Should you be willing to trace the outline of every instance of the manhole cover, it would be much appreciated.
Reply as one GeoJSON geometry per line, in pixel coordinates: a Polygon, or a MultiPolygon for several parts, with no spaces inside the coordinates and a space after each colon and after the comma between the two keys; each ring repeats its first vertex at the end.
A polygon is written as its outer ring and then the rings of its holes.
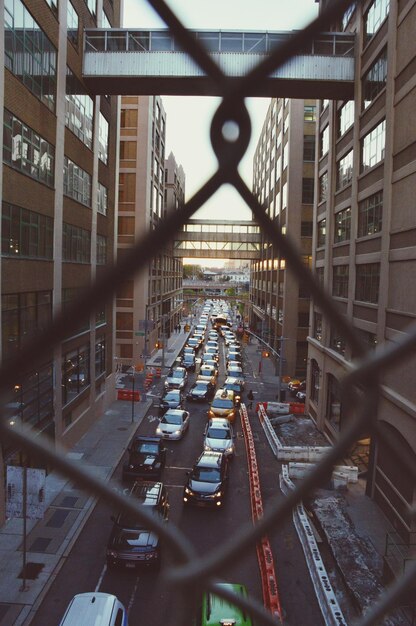
{"type": "Polygon", "coordinates": [[[18,578],[35,580],[44,567],[44,563],[27,562],[25,568],[19,573],[18,578]]]}

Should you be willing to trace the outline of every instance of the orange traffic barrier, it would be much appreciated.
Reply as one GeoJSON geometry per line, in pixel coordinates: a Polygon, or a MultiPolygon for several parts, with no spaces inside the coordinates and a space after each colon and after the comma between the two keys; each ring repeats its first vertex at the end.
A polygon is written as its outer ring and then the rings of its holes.
{"type": "Polygon", "coordinates": [[[303,403],[289,403],[289,409],[290,413],[295,414],[304,414],[305,412],[305,404],[303,403]]]}

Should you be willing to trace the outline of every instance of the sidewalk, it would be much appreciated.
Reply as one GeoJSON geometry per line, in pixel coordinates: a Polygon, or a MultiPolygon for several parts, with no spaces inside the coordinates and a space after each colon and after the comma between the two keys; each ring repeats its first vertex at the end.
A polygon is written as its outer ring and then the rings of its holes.
{"type": "MultiPolygon", "coordinates": [[[[348,562],[339,546],[346,546],[344,553],[354,548],[357,562],[368,563],[370,572],[366,592],[372,587],[374,592],[379,591],[378,586],[383,577],[383,558],[385,551],[387,533],[394,530],[390,523],[376,503],[365,494],[366,480],[360,477],[358,483],[349,484],[347,491],[335,491],[322,490],[315,500],[315,513],[319,516],[321,508],[321,520],[324,524],[319,530],[337,562],[341,572],[346,573],[345,560],[352,572],[351,562],[348,562]]],[[[244,345],[246,365],[246,394],[250,387],[254,394],[253,409],[257,402],[276,402],[278,392],[278,378],[274,362],[269,358],[262,358],[257,339],[244,345]]],[[[278,428],[277,435],[286,445],[308,445],[304,443],[309,440],[309,445],[330,445],[316,427],[311,419],[299,416],[290,425],[290,441],[285,442],[285,424],[278,428]],[[313,442],[318,442],[322,438],[321,444],[313,442]]],[[[365,601],[362,589],[350,589],[358,605],[362,606],[365,601]]],[[[287,391],[285,401],[293,400],[287,391]]],[[[281,389],[287,389],[287,385],[282,383],[281,389]]],[[[364,564],[361,573],[364,578],[364,564]]],[[[367,601],[371,598],[369,592],[367,601]]]]}
{"type": "MultiPolygon", "coordinates": [[[[22,590],[23,579],[18,576],[22,573],[23,561],[22,543],[23,539],[23,520],[15,518],[9,520],[0,530],[0,626],[28,626],[42,600],[59,571],[88,518],[92,512],[96,503],[95,498],[74,487],[69,479],[53,472],[47,476],[45,490],[46,510],[43,520],[27,520],[27,543],[26,570],[27,574],[25,590],[22,590]]],[[[153,404],[153,398],[145,396],[145,401],[134,402],[134,422],[132,422],[132,402],[116,400],[68,454],[68,458],[76,461],[81,460],[88,470],[105,481],[109,480],[120,461],[135,431],[153,404]]],[[[171,367],[190,333],[172,333],[167,343],[165,354],[165,367],[171,367]]],[[[162,359],[162,350],[154,353],[147,363],[151,366],[160,366],[162,359]]],[[[123,375],[118,378],[117,387],[123,388],[123,375]]]]}

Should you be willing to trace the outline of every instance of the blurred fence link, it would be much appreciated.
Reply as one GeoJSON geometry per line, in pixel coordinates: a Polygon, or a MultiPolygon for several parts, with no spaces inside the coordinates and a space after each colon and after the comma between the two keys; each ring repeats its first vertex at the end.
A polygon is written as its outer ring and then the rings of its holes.
{"type": "MultiPolygon", "coordinates": [[[[72,463],[58,447],[53,448],[47,440],[25,428],[11,429],[3,418],[0,422],[0,434],[27,450],[33,458],[39,458],[112,506],[134,513],[165,540],[173,564],[161,572],[169,584],[176,586],[182,602],[178,602],[177,624],[193,624],[195,607],[189,601],[194,592],[213,588],[227,564],[234,563],[265,534],[275,532],[299,502],[328,476],[332,468],[364,433],[382,436],[377,430],[378,381],[380,374],[412,353],[416,346],[416,327],[410,330],[405,338],[392,345],[379,347],[370,354],[347,319],[337,311],[331,298],[318,283],[314,275],[302,262],[296,248],[269,217],[238,173],[238,165],[248,146],[251,134],[251,124],[244,100],[253,82],[263,80],[322,32],[330,30],[332,24],[337,23],[351,4],[351,0],[335,0],[326,3],[316,20],[302,30],[298,31],[236,83],[230,82],[199,42],[183,25],[163,0],[148,0],[170,29],[179,44],[217,85],[223,97],[211,123],[211,142],[218,161],[218,169],[184,206],[161,222],[160,227],[144,235],[132,249],[104,273],[79,300],[55,317],[50,327],[21,350],[18,357],[0,369],[2,399],[19,373],[22,362],[38,362],[51,345],[59,342],[101,304],[113,297],[117,285],[136,272],[172,240],[172,236],[224,184],[232,185],[250,209],[269,243],[275,246],[299,280],[309,285],[311,296],[331,323],[340,331],[359,358],[351,364],[350,371],[341,382],[341,396],[348,424],[339,441],[316,467],[288,497],[269,507],[261,520],[254,525],[249,521],[239,529],[231,539],[208,555],[198,556],[184,534],[174,524],[168,525],[159,522],[142,507],[134,505],[129,499],[115,491],[110,484],[104,484],[88,473],[80,463],[72,463]],[[235,141],[227,141],[226,125],[231,122],[238,127],[238,135],[235,141]],[[364,385],[366,389],[365,398],[360,390],[364,385]]],[[[364,616],[357,626],[368,626],[381,623],[382,617],[399,603],[401,595],[415,583],[416,567],[407,568],[406,573],[383,594],[383,599],[364,616]]],[[[260,624],[276,624],[276,619],[253,599],[235,600],[236,604],[245,605],[260,624]]],[[[409,471],[416,479],[416,468],[409,466],[409,471]]],[[[215,590],[226,598],[227,592],[215,590]]]]}

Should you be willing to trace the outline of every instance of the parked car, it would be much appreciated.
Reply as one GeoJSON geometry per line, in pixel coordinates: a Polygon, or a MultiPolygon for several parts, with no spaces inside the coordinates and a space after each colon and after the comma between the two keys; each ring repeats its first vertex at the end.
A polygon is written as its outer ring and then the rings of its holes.
{"type": "Polygon", "coordinates": [[[190,419],[190,413],[182,409],[168,409],[159,422],[159,424],[156,429],[156,435],[162,437],[163,439],[176,440],[181,439],[189,427],[190,419]]]}
{"type": "Polygon", "coordinates": [[[135,437],[128,448],[129,457],[127,462],[123,464],[122,475],[122,480],[137,479],[143,478],[148,480],[160,478],[165,462],[166,454],[166,450],[160,437],[141,435],[135,437]]]}
{"type": "Polygon", "coordinates": [[[288,384],[288,388],[291,393],[292,396],[296,396],[297,391],[305,391],[306,389],[306,381],[304,380],[302,381],[298,379],[292,379],[288,384]]]}
{"type": "MultiPolygon", "coordinates": [[[[133,568],[147,566],[151,566],[158,569],[161,563],[161,548],[159,538],[154,532],[149,530],[146,525],[130,513],[120,512],[116,517],[112,517],[113,525],[107,546],[107,564],[110,569],[119,566],[123,566],[127,568],[133,568]]],[[[168,496],[166,488],[161,482],[149,483],[140,483],[136,482],[128,495],[140,504],[150,508],[152,513],[167,521],[169,510],[168,496]]]]}
{"type": "Polygon", "coordinates": [[[184,398],[182,393],[180,389],[169,389],[165,391],[165,392],[160,401],[160,411],[162,414],[167,410],[171,408],[174,409],[182,407],[184,398]]]}
{"type": "Polygon", "coordinates": [[[218,348],[207,346],[204,351],[204,355],[210,355],[210,358],[213,360],[219,361],[219,355],[218,348]]]}
{"type": "Polygon", "coordinates": [[[179,389],[184,390],[187,380],[187,370],[183,367],[177,367],[169,372],[167,377],[165,381],[165,388],[170,389],[179,389]]]}
{"type": "Polygon", "coordinates": [[[235,451],[234,440],[235,436],[232,426],[228,420],[223,418],[211,418],[206,426],[204,434],[204,451],[212,451],[221,452],[227,456],[232,457],[235,451]]]}
{"type": "MultiPolygon", "coordinates": [[[[224,625],[247,626],[252,626],[253,622],[244,610],[209,591],[204,594],[202,600],[202,610],[201,619],[197,622],[203,626],[219,626],[224,625]]],[[[240,584],[226,583],[217,583],[217,587],[226,589],[247,598],[247,592],[245,586],[240,584]]]]}
{"type": "Polygon", "coordinates": [[[198,378],[192,386],[189,391],[187,395],[187,399],[193,401],[209,401],[213,396],[215,392],[215,383],[208,380],[200,379],[198,378]]]}
{"type": "Polygon", "coordinates": [[[183,492],[183,500],[185,504],[192,504],[219,507],[223,506],[228,479],[228,459],[224,454],[217,452],[203,452],[197,460],[191,472],[187,472],[189,477],[183,492]]]}

